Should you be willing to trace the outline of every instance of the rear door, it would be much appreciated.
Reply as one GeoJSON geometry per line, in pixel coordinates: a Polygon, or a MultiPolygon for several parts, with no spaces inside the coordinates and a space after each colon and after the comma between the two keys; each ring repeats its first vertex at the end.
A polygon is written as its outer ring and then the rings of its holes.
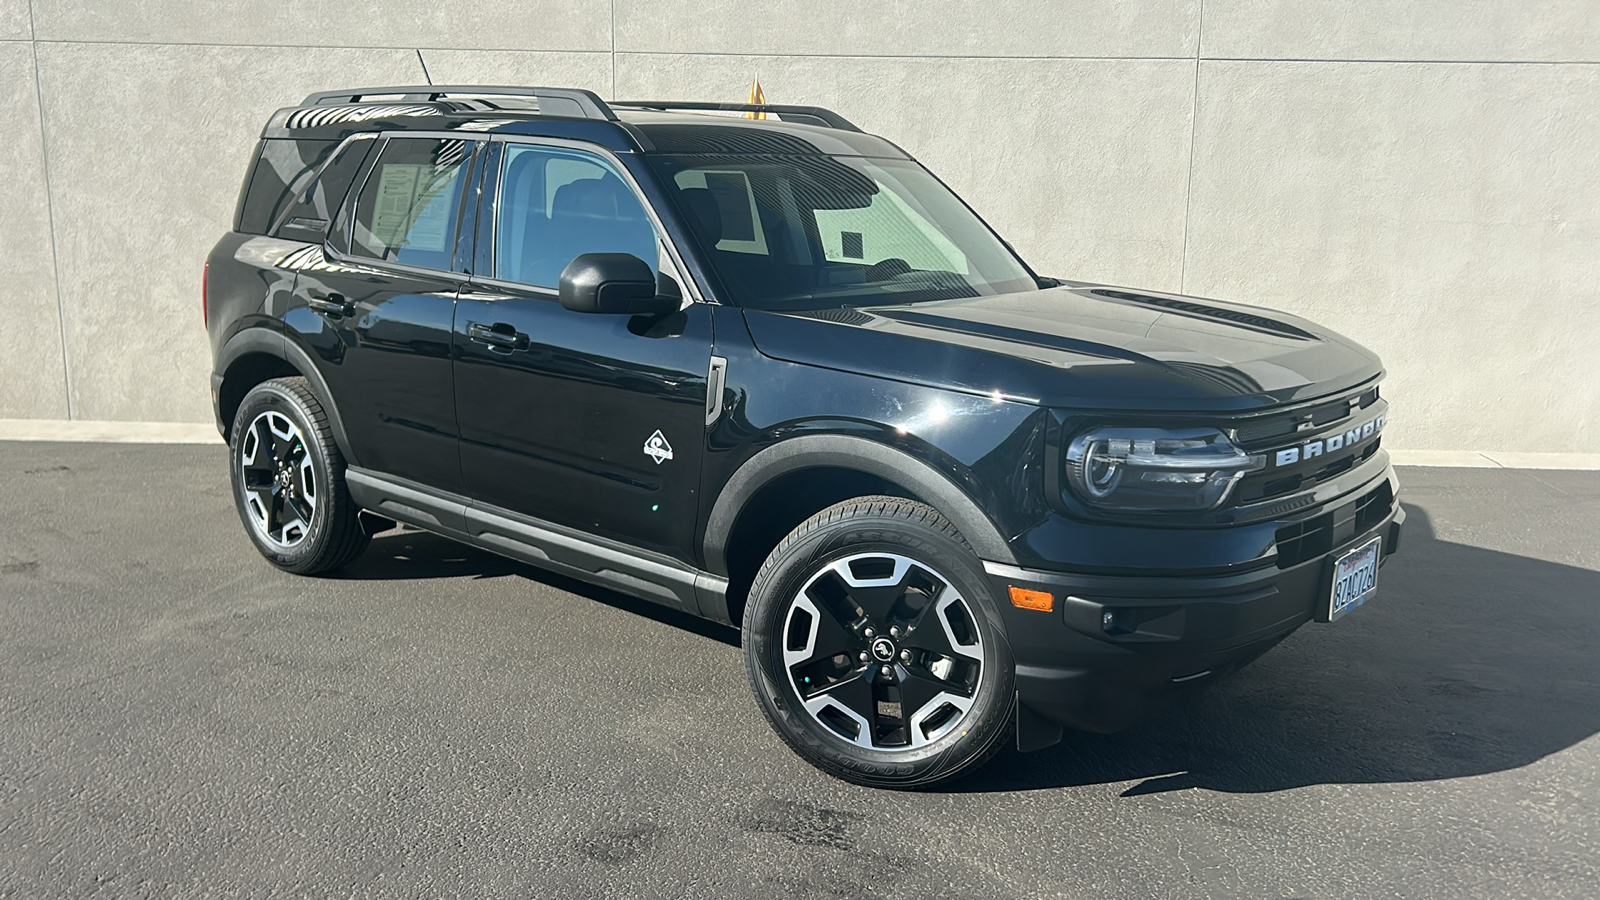
{"type": "Polygon", "coordinates": [[[624,168],[612,156],[568,142],[507,141],[499,146],[484,197],[497,196],[480,218],[478,243],[491,259],[480,257],[478,274],[460,296],[455,329],[455,386],[464,476],[469,495],[485,503],[692,561],[701,460],[706,430],[706,387],[712,347],[711,311],[703,302],[685,302],[679,312],[651,317],[573,312],[559,305],[556,290],[561,270],[577,255],[592,252],[631,252],[682,285],[660,229],[624,168]]]}
{"type": "Polygon", "coordinates": [[[450,344],[457,290],[465,283],[465,262],[456,256],[473,157],[486,142],[452,135],[409,135],[387,137],[332,230],[326,264],[302,269],[295,294],[308,306],[295,314],[308,325],[302,337],[315,352],[361,465],[456,493],[462,490],[450,344]]]}

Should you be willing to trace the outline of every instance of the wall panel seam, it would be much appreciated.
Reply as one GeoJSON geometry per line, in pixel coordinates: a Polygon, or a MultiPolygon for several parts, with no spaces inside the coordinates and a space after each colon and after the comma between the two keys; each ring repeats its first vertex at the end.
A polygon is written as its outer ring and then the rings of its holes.
{"type": "Polygon", "coordinates": [[[1198,109],[1200,85],[1200,68],[1203,46],[1204,0],[1200,0],[1198,15],[1197,37],[1194,72],[1194,81],[1191,108],[1191,130],[1185,193],[1185,205],[1180,255],[1180,278],[1179,293],[1185,293],[1187,289],[1187,244],[1190,226],[1192,203],[1193,178],[1195,166],[1195,151],[1198,117],[1198,109]]]}
{"type": "Polygon", "coordinates": [[[41,166],[44,183],[48,227],[50,232],[51,264],[58,315],[58,336],[60,348],[65,403],[69,422],[75,418],[74,400],[71,383],[67,336],[57,229],[54,212],[54,199],[50,175],[50,159],[46,134],[46,118],[40,64],[33,0],[29,0],[29,17],[30,31],[35,37],[30,48],[33,61],[36,101],[39,110],[41,166]]]}
{"type": "MultiPolygon", "coordinates": [[[[573,48],[494,47],[483,46],[422,46],[425,52],[544,53],[647,56],[759,57],[807,59],[1042,61],[1057,60],[1112,61],[1194,61],[1195,55],[1089,54],[1020,55],[1014,54],[938,54],[916,53],[886,54],[737,52],[719,51],[679,51],[573,48]]],[[[1342,64],[1545,66],[1600,66],[1600,60],[1454,59],[1229,56],[1228,56],[1199,55],[1200,61],[1320,63],[1342,64]]],[[[257,49],[412,51],[418,46],[216,42],[151,40],[144,41],[91,39],[6,39],[6,43],[242,48],[257,49]]]]}
{"type": "Polygon", "coordinates": [[[60,45],[105,46],[196,47],[205,48],[367,51],[400,51],[409,52],[418,49],[428,52],[552,53],[605,55],[612,52],[606,49],[583,49],[504,47],[419,46],[379,45],[340,45],[273,43],[253,43],[155,40],[146,41],[88,39],[37,39],[27,42],[60,45]]]}
{"type": "MultiPolygon", "coordinates": [[[[974,60],[997,61],[1007,60],[1028,61],[1061,60],[1148,61],[1195,61],[1196,55],[1177,56],[1132,54],[1124,55],[1058,54],[1050,55],[984,54],[916,54],[786,53],[762,52],[630,50],[618,49],[617,55],[650,56],[761,57],[773,58],[899,60],[974,60]]],[[[1315,57],[1259,57],[1199,55],[1200,61],[1331,63],[1421,65],[1481,65],[1598,66],[1600,60],[1534,60],[1359,58],[1315,57]]]]}

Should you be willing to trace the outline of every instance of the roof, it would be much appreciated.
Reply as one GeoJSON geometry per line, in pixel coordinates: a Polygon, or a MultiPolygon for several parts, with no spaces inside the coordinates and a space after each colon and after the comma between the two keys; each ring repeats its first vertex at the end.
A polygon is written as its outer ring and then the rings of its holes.
{"type": "Polygon", "coordinates": [[[740,154],[837,155],[909,158],[888,140],[864,133],[840,115],[819,107],[766,104],[730,104],[683,101],[606,101],[581,89],[489,86],[418,86],[353,89],[312,94],[301,105],[278,110],[268,122],[262,137],[339,141],[355,133],[381,130],[454,131],[559,137],[592,142],[620,152],[734,155],[740,154]],[[764,112],[766,119],[746,118],[743,112],[764,112]]]}

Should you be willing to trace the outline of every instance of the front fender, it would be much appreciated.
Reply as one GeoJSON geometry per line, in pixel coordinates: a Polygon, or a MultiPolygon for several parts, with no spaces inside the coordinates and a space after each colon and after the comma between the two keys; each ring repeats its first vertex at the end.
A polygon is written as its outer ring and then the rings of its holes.
{"type": "Polygon", "coordinates": [[[1010,563],[1015,559],[1003,536],[976,502],[953,481],[911,453],[864,437],[836,434],[805,434],[782,440],[755,453],[736,470],[720,492],[708,518],[702,548],[709,571],[728,575],[726,550],[734,526],[747,502],[769,483],[789,473],[810,468],[838,468],[856,470],[898,485],[938,510],[954,524],[982,559],[1010,563]]]}

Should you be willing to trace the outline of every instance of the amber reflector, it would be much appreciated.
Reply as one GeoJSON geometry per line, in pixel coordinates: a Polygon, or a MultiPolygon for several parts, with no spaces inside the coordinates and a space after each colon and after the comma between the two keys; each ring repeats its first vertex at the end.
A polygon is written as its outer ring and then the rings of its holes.
{"type": "Polygon", "coordinates": [[[1013,605],[1019,608],[1047,612],[1053,611],[1053,595],[1048,592],[1025,589],[1012,585],[1009,589],[1010,599],[1013,605]]]}

